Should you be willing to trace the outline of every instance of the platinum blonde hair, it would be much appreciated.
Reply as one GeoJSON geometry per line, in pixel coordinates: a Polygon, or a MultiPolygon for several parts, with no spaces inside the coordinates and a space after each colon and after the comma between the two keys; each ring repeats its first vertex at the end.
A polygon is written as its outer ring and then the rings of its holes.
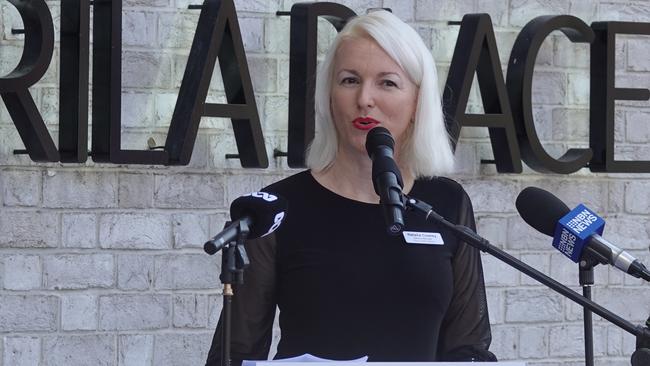
{"type": "Polygon", "coordinates": [[[409,134],[404,145],[400,147],[400,161],[403,169],[410,169],[414,177],[430,177],[452,172],[454,165],[454,158],[444,121],[440,94],[438,90],[437,70],[431,53],[415,30],[388,11],[380,10],[351,19],[336,37],[326,54],[316,76],[315,105],[316,134],[307,152],[307,166],[316,171],[324,170],[331,166],[336,158],[338,143],[337,135],[330,109],[330,95],[334,69],[334,61],[337,50],[342,40],[352,38],[371,38],[402,68],[419,89],[413,128],[409,129],[409,134]]]}

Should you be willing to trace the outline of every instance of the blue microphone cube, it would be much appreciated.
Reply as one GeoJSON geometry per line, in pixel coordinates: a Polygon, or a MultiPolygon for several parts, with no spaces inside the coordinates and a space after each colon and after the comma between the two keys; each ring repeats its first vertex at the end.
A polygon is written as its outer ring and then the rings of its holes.
{"type": "Polygon", "coordinates": [[[605,221],[584,205],[580,204],[559,220],[556,226],[553,242],[553,246],[576,263],[580,261],[583,250],[588,241],[590,236],[596,234],[601,235],[604,229],[605,221]]]}

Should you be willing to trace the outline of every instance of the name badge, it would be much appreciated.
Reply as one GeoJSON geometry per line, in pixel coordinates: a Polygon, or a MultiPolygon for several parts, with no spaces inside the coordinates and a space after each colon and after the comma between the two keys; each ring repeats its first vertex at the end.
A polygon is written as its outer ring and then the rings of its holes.
{"type": "Polygon", "coordinates": [[[440,245],[444,245],[443,239],[440,233],[432,232],[423,232],[407,231],[403,231],[403,235],[406,242],[410,244],[417,244],[440,245]]]}

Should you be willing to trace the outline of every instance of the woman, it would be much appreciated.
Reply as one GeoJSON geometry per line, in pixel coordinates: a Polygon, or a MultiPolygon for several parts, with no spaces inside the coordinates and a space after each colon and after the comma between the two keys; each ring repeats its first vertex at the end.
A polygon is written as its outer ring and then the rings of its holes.
{"type": "MultiPolygon", "coordinates": [[[[307,163],[310,169],[267,187],[265,191],[279,194],[289,201],[288,217],[274,234],[246,244],[251,263],[245,274],[245,285],[236,288],[233,304],[232,358],[235,365],[243,359],[267,359],[276,304],[280,310],[281,338],[276,359],[309,353],[329,359],[352,359],[367,355],[375,361],[495,360],[487,349],[491,339],[479,252],[441,228],[427,224],[418,214],[407,212],[405,216],[406,231],[441,233],[441,239],[435,245],[410,243],[402,236],[388,236],[371,178],[372,164],[364,148],[367,131],[376,126],[387,128],[395,139],[395,159],[402,173],[405,192],[430,204],[450,221],[474,227],[473,211],[468,196],[458,184],[446,178],[431,178],[453,169],[453,156],[443,121],[435,67],[429,51],[415,31],[389,12],[378,11],[351,19],[334,41],[317,76],[316,104],[317,133],[308,153],[307,163]]],[[[208,358],[208,365],[219,365],[221,330],[219,325],[208,358]]]]}

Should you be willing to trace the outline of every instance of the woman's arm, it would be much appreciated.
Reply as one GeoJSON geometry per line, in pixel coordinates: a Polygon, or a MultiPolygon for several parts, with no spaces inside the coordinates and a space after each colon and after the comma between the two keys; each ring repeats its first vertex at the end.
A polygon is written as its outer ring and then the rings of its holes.
{"type": "MultiPolygon", "coordinates": [[[[439,338],[438,354],[440,360],[449,361],[496,361],[496,357],[488,350],[491,340],[491,334],[480,254],[479,250],[461,241],[452,260],[453,276],[453,293],[450,305],[443,321],[439,338]]],[[[470,199],[463,190],[463,196],[459,205],[459,215],[456,223],[475,229],[474,215],[470,199]]]]}

